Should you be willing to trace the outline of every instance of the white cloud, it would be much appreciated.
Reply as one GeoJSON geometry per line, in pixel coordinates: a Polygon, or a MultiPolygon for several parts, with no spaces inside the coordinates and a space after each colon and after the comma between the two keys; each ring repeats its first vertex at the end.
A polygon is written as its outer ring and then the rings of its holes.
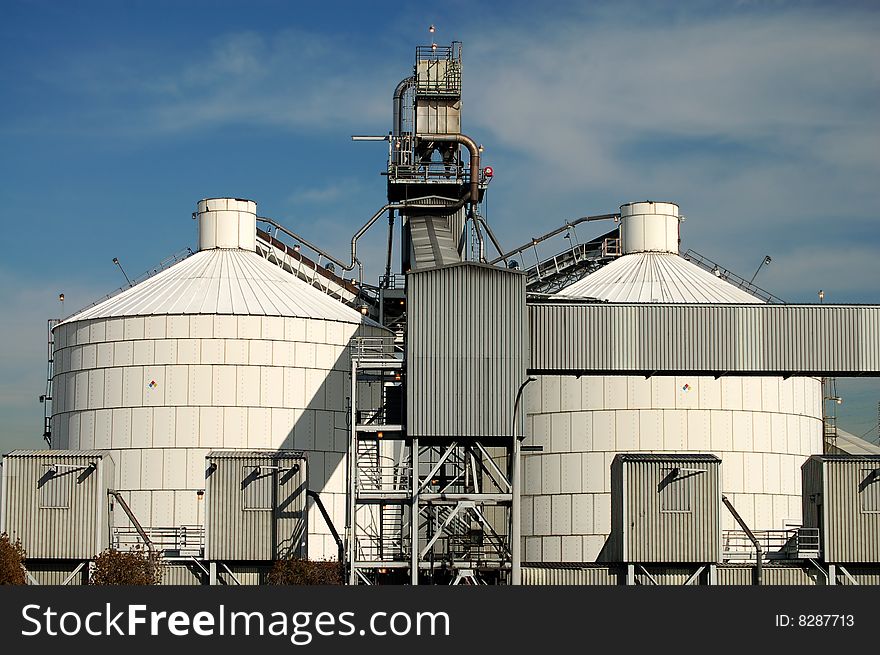
{"type": "Polygon", "coordinates": [[[815,277],[876,297],[870,252],[880,244],[880,230],[865,244],[859,267],[842,264],[843,250],[824,247],[825,240],[846,241],[846,218],[854,216],[864,224],[878,224],[880,157],[880,42],[876,37],[880,15],[856,10],[838,12],[791,9],[692,15],[676,20],[632,20],[606,7],[581,21],[548,21],[540,25],[481,30],[480,37],[466,42],[466,130],[487,144],[487,160],[500,176],[490,194],[493,222],[505,242],[516,242],[577,215],[614,211],[619,203],[646,198],[677,201],[690,219],[683,227],[684,242],[745,275],[766,253],[782,259],[812,258],[785,268],[810,275],[761,276],[780,295],[803,293],[815,277]]]}

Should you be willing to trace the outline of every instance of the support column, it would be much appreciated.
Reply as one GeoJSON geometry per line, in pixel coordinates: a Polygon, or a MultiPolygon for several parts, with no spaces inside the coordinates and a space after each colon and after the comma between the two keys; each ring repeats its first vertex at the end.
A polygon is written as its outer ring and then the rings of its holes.
{"type": "Polygon", "coordinates": [[[419,447],[417,438],[412,438],[410,442],[412,471],[411,472],[412,487],[411,512],[410,520],[411,542],[410,547],[411,553],[410,570],[411,585],[418,586],[419,570],[419,488],[420,484],[419,471],[419,447]]]}
{"type": "Polygon", "coordinates": [[[511,562],[511,585],[521,585],[521,506],[520,485],[521,443],[515,434],[513,441],[513,454],[511,470],[511,521],[510,540],[511,562]]]}

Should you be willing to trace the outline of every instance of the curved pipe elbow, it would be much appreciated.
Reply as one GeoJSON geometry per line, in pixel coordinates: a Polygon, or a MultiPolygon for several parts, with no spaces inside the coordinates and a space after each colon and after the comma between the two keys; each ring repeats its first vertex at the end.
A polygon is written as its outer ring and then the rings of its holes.
{"type": "Polygon", "coordinates": [[[470,188],[469,197],[472,205],[478,204],[479,200],[479,187],[480,159],[479,146],[474,140],[463,134],[420,134],[419,138],[426,141],[445,142],[454,142],[463,145],[469,150],[470,156],[470,188]]]}

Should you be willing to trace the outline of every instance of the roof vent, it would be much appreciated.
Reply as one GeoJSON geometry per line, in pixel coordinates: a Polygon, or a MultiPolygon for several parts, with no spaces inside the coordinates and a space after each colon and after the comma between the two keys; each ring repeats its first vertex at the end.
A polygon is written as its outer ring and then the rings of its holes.
{"type": "Polygon", "coordinates": [[[673,203],[645,201],[624,204],[620,206],[621,224],[621,245],[623,255],[639,252],[665,252],[679,254],[679,223],[681,219],[678,205],[673,203]]]}
{"type": "Polygon", "coordinates": [[[211,198],[198,201],[197,213],[199,236],[199,250],[204,250],[220,248],[256,251],[256,205],[254,201],[231,198],[211,198]]]}

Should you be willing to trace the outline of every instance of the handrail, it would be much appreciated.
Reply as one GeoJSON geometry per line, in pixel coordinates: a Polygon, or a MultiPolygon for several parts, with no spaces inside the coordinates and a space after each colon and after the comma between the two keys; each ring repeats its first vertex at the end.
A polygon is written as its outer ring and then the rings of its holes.
{"type": "Polygon", "coordinates": [[[492,265],[509,258],[524,251],[529,248],[533,247],[547,239],[552,237],[580,224],[586,222],[615,219],[621,217],[618,212],[613,214],[607,214],[583,217],[570,221],[566,221],[562,226],[542,235],[538,237],[534,237],[528,242],[514,249],[507,252],[488,263],[492,265]]]}

